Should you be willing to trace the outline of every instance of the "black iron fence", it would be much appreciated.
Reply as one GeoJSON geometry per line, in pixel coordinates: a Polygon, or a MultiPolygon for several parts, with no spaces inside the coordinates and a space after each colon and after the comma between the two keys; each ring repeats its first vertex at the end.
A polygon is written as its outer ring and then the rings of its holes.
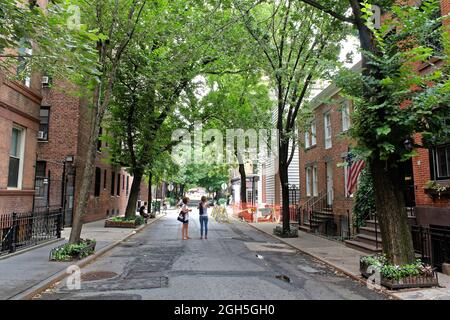
{"type": "Polygon", "coordinates": [[[18,250],[32,246],[48,240],[59,238],[61,237],[62,223],[63,214],[61,208],[55,209],[46,208],[46,210],[36,211],[25,213],[15,213],[0,215],[0,241],[1,239],[0,255],[5,254],[12,253],[18,250]]]}
{"type": "Polygon", "coordinates": [[[418,226],[412,226],[411,229],[415,253],[425,262],[430,264],[434,267],[438,269],[438,271],[442,271],[442,263],[450,263],[450,230],[444,227],[432,226],[428,227],[418,226]]]}

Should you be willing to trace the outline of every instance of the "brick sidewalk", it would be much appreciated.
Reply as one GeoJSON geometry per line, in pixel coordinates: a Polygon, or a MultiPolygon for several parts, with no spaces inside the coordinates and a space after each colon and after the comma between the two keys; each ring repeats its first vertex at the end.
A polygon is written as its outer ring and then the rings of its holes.
{"type": "MultiPolygon", "coordinates": [[[[362,280],[359,270],[359,259],[364,253],[354,249],[346,247],[342,242],[334,241],[308,233],[299,231],[299,238],[281,238],[273,235],[273,230],[278,223],[248,223],[253,227],[280,240],[293,247],[329,265],[351,277],[357,279],[362,280]]],[[[393,291],[387,290],[385,291],[397,299],[408,300],[450,300],[450,277],[446,275],[439,273],[439,280],[440,288],[417,289],[399,290],[393,291]]]]}

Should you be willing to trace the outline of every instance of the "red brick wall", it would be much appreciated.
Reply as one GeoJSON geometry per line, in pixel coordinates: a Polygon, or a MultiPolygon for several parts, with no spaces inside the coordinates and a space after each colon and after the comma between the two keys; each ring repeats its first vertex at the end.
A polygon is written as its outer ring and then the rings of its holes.
{"type": "Polygon", "coordinates": [[[30,89],[17,82],[9,82],[0,73],[0,214],[15,212],[22,212],[31,211],[34,192],[34,166],[36,155],[37,132],[39,127],[39,110],[42,97],[34,86],[30,89]],[[13,124],[19,125],[25,129],[25,138],[22,181],[22,185],[21,190],[11,190],[7,188],[9,165],[9,159],[12,129],[13,124]]]}

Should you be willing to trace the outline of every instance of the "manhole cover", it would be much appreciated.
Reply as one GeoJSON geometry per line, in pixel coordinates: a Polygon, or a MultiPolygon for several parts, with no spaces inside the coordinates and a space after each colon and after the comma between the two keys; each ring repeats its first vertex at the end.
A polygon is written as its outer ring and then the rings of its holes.
{"type": "Polygon", "coordinates": [[[99,271],[95,272],[89,272],[81,275],[81,280],[84,281],[94,281],[98,280],[109,279],[114,277],[118,275],[117,273],[106,271],[99,271]]]}

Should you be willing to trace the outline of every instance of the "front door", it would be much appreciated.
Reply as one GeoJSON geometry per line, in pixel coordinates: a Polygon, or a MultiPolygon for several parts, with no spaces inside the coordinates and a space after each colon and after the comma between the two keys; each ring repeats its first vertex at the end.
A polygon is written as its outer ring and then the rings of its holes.
{"type": "Polygon", "coordinates": [[[327,162],[326,165],[326,180],[327,200],[327,205],[331,207],[333,202],[333,175],[332,164],[331,162],[327,162]]]}
{"type": "Polygon", "coordinates": [[[63,216],[64,222],[64,227],[71,227],[72,223],[73,210],[74,204],[75,174],[74,170],[72,170],[66,175],[65,180],[65,186],[64,203],[63,210],[64,218],[63,216]]]}

